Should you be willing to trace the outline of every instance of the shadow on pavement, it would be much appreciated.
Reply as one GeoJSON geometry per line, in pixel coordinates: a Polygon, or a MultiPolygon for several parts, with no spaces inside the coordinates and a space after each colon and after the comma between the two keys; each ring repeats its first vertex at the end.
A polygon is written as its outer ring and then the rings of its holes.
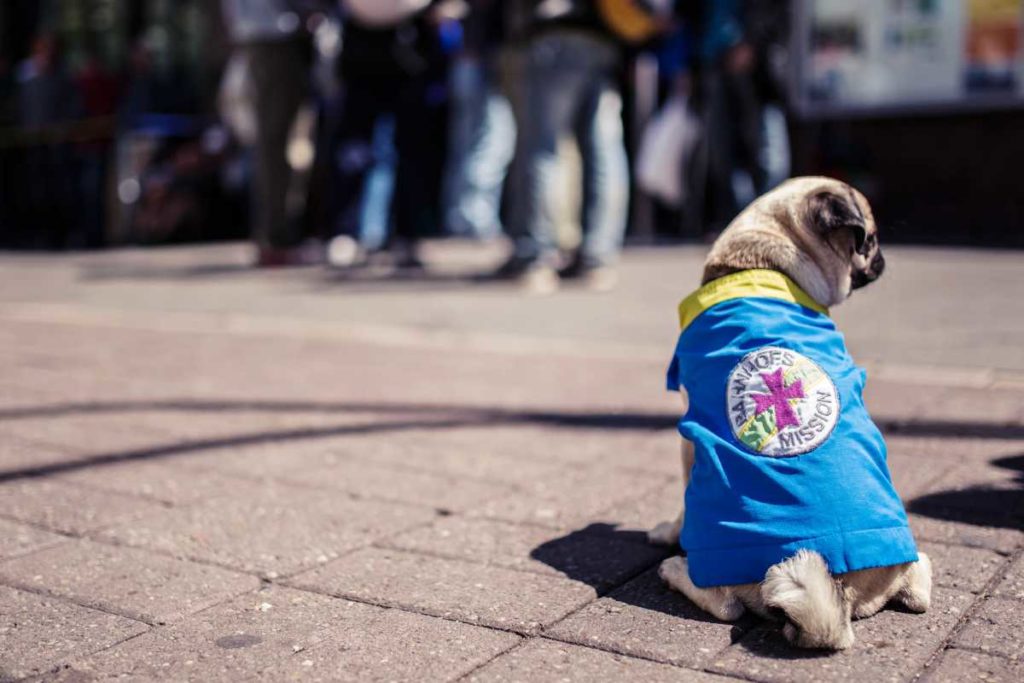
{"type": "Polygon", "coordinates": [[[0,483],[22,479],[43,477],[94,467],[177,456],[200,451],[283,442],[334,438],[345,436],[415,430],[439,430],[472,427],[480,428],[534,424],[573,429],[635,430],[644,431],[671,428],[675,422],[674,416],[642,413],[573,413],[459,406],[367,402],[321,403],[261,401],[215,401],[171,400],[157,401],[65,404],[0,410],[0,421],[36,418],[56,418],[73,415],[130,413],[144,411],[197,412],[234,412],[377,413],[397,416],[393,421],[370,420],[364,423],[267,430],[213,438],[177,439],[170,443],[126,451],[95,454],[60,462],[0,471],[0,483]]]}
{"type": "Polygon", "coordinates": [[[177,267],[145,267],[108,265],[87,267],[83,269],[80,276],[82,280],[91,281],[140,280],[190,280],[237,275],[257,272],[251,265],[240,263],[210,263],[177,267]]]}
{"type": "MultiPolygon", "coordinates": [[[[608,602],[607,610],[616,611],[612,602],[661,613],[684,620],[712,624],[722,623],[696,606],[682,595],[668,588],[657,575],[657,567],[661,561],[674,554],[676,550],[648,544],[645,533],[633,530],[623,530],[613,523],[598,522],[538,545],[530,552],[530,557],[551,567],[571,579],[590,585],[608,602]]],[[[730,639],[734,644],[763,623],[758,617],[747,614],[731,626],[730,639]]]]}
{"type": "Polygon", "coordinates": [[[0,470],[0,483],[23,479],[45,477],[94,467],[177,456],[199,451],[232,448],[272,443],[355,435],[389,431],[428,430],[457,428],[479,424],[478,420],[420,420],[410,421],[334,426],[319,428],[304,428],[259,432],[225,437],[174,442],[166,445],[109,453],[97,454],[71,460],[4,471],[0,470]]]}
{"type": "MultiPolygon", "coordinates": [[[[422,403],[344,401],[334,402],[248,400],[171,399],[154,401],[124,401],[71,403],[0,409],[0,421],[42,417],[52,417],[80,414],[96,414],[156,411],[249,412],[289,412],[328,413],[335,412],[452,414],[457,413],[506,422],[528,422],[558,426],[602,429],[653,430],[674,428],[679,418],[677,413],[614,413],[598,412],[578,413],[547,411],[536,411],[469,405],[422,403]]],[[[881,418],[875,422],[884,433],[905,436],[998,439],[1024,439],[1024,425],[942,420],[899,420],[881,418]]]]}
{"type": "Polygon", "coordinates": [[[917,419],[909,420],[892,420],[880,419],[875,422],[883,432],[887,434],[914,437],[945,437],[991,439],[1024,439],[1024,425],[1009,423],[973,422],[969,421],[917,419]]]}
{"type": "Polygon", "coordinates": [[[971,524],[1024,530],[1024,454],[993,459],[989,464],[1009,470],[1014,473],[1013,479],[1002,482],[999,488],[978,485],[926,494],[910,501],[907,507],[909,512],[937,519],[971,524]]]}
{"type": "MultiPolygon", "coordinates": [[[[615,523],[595,523],[539,545],[531,551],[530,558],[540,561],[572,579],[592,586],[607,602],[605,610],[611,612],[619,611],[611,602],[662,613],[686,621],[714,624],[724,624],[702,610],[681,594],[668,588],[657,575],[657,566],[664,559],[674,554],[675,550],[649,545],[643,532],[619,529],[615,523]],[[609,552],[610,540],[618,546],[614,552],[609,552]],[[652,553],[655,558],[653,562],[647,559],[652,553]],[[632,572],[622,570],[634,567],[632,572]]],[[[827,650],[808,650],[793,646],[782,636],[781,623],[759,617],[747,611],[738,621],[731,624],[730,640],[756,656],[775,659],[794,660],[826,658],[836,654],[827,650]]],[[[905,611],[901,606],[891,605],[886,610],[905,611]]]]}
{"type": "Polygon", "coordinates": [[[537,411],[464,405],[382,402],[318,402],[258,400],[182,400],[93,402],[49,405],[22,408],[0,409],[0,421],[45,417],[57,417],[75,415],[167,411],[215,412],[328,413],[349,413],[418,414],[439,416],[462,415],[468,420],[503,423],[532,423],[565,427],[622,430],[647,430],[670,429],[675,426],[678,416],[667,413],[615,413],[599,412],[579,413],[552,411],[537,411]]]}

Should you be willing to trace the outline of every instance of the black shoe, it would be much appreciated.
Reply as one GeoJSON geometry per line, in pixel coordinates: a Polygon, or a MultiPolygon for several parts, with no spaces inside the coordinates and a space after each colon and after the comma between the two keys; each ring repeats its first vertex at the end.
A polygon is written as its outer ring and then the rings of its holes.
{"type": "Polygon", "coordinates": [[[418,271],[424,271],[426,267],[419,254],[419,247],[418,242],[408,241],[394,243],[391,248],[393,259],[393,265],[397,270],[409,272],[418,271]]]}
{"type": "Polygon", "coordinates": [[[514,255],[507,259],[504,263],[495,270],[483,276],[482,279],[489,280],[498,280],[502,281],[515,280],[519,278],[525,273],[535,267],[539,263],[537,259],[526,258],[514,255]]]}
{"type": "Polygon", "coordinates": [[[560,278],[570,280],[579,280],[583,282],[586,288],[593,291],[606,292],[614,289],[618,282],[618,272],[613,266],[588,264],[581,258],[577,257],[572,260],[569,265],[560,270],[558,274],[560,278]]]}
{"type": "Polygon", "coordinates": [[[558,271],[559,278],[571,280],[582,278],[589,269],[581,257],[578,255],[571,259],[569,263],[558,271]]]}

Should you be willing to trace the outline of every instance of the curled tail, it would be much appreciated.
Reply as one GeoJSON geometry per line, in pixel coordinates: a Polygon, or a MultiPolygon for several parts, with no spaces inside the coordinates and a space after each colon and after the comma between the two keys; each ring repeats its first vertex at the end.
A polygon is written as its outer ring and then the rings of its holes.
{"type": "Polygon", "coordinates": [[[797,645],[810,648],[844,649],[852,645],[854,638],[851,623],[851,608],[841,584],[833,579],[824,560],[818,553],[807,550],[800,550],[792,557],[770,568],[761,587],[762,598],[767,606],[783,611],[789,621],[784,630],[787,639],[797,645]]]}

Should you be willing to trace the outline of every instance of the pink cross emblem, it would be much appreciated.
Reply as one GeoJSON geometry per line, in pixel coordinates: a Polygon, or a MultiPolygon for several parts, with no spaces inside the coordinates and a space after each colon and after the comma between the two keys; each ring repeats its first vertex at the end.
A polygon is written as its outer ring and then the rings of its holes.
{"type": "Polygon", "coordinates": [[[802,385],[802,380],[797,380],[788,386],[784,386],[783,369],[780,368],[769,374],[761,373],[761,377],[770,391],[770,394],[752,394],[756,408],[755,415],[759,415],[770,408],[775,407],[776,428],[781,431],[785,426],[799,426],[799,419],[789,403],[789,399],[804,398],[805,394],[802,385]]]}

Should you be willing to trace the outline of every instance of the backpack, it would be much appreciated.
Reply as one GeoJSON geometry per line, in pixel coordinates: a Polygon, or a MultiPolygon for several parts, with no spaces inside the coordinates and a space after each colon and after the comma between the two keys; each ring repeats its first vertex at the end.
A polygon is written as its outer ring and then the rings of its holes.
{"type": "Polygon", "coordinates": [[[430,5],[431,0],[341,0],[347,15],[360,24],[368,28],[388,28],[396,26],[415,15],[430,5]]]}

